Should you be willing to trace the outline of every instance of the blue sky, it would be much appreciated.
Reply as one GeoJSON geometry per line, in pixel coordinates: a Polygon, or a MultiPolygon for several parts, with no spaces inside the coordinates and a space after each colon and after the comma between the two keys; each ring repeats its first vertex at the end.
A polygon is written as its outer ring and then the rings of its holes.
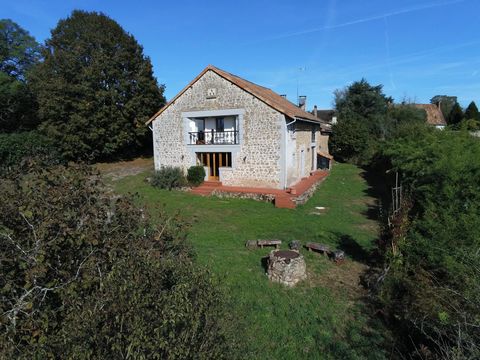
{"type": "Polygon", "coordinates": [[[428,102],[431,97],[438,94],[456,95],[464,107],[473,99],[480,105],[480,0],[363,0],[285,1],[281,0],[185,1],[61,0],[0,0],[0,18],[10,18],[29,31],[38,41],[43,42],[59,19],[67,17],[73,9],[102,11],[118,22],[144,46],[144,52],[151,58],[158,81],[166,85],[166,96],[169,100],[207,65],[211,64],[288,96],[291,101],[295,101],[298,87],[300,95],[307,95],[307,107],[328,108],[332,106],[333,91],[363,77],[373,84],[384,84],[384,92],[399,101],[405,98],[419,102],[428,102]]]}

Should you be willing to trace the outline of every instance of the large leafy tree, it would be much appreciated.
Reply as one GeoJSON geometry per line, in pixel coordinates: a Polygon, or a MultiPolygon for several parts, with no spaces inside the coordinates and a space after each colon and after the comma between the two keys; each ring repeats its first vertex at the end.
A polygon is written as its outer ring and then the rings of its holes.
{"type": "Polygon", "coordinates": [[[39,45],[35,40],[26,30],[22,29],[19,25],[8,19],[2,19],[0,22],[0,132],[9,132],[33,127],[36,123],[36,105],[35,100],[26,81],[26,74],[31,67],[40,60],[39,45]]]}
{"type": "Polygon", "coordinates": [[[441,95],[437,95],[433,97],[432,97],[430,101],[432,104],[436,104],[436,105],[440,104],[440,107],[445,118],[446,119],[448,119],[449,115],[451,112],[453,107],[457,102],[457,97],[455,96],[441,95]]]}
{"type": "Polygon", "coordinates": [[[333,128],[333,134],[330,141],[333,154],[339,159],[346,161],[362,162],[368,155],[369,150],[374,144],[374,140],[378,138],[384,138],[388,132],[389,125],[387,119],[388,106],[391,100],[385,96],[382,90],[382,85],[372,86],[364,79],[353,83],[348,87],[335,93],[335,105],[338,116],[338,122],[333,128]]]}
{"type": "Polygon", "coordinates": [[[17,79],[24,79],[26,72],[40,59],[39,45],[31,35],[17,24],[9,19],[2,19],[0,22],[0,71],[8,75],[17,79]]]}
{"type": "Polygon", "coordinates": [[[70,17],[60,21],[51,33],[51,38],[47,40],[43,55],[45,61],[34,68],[31,78],[39,104],[39,116],[43,122],[41,128],[56,141],[66,157],[73,159],[93,160],[124,156],[128,156],[145,147],[150,147],[150,131],[143,123],[164,103],[163,86],[159,86],[153,75],[151,62],[133,36],[129,34],[117,23],[105,15],[97,12],[74,11],[70,17]]]}

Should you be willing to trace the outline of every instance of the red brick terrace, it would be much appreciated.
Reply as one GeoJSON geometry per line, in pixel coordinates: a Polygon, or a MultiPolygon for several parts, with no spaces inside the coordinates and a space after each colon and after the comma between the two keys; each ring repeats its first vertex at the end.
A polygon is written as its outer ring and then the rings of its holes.
{"type": "Polygon", "coordinates": [[[214,191],[217,193],[222,192],[240,194],[261,194],[274,196],[274,203],[276,207],[293,209],[297,206],[295,200],[322,181],[328,175],[329,171],[319,170],[314,172],[313,172],[311,176],[304,178],[296,184],[286,190],[273,189],[269,188],[255,188],[247,187],[225,186],[219,181],[205,181],[203,184],[196,188],[192,189],[191,193],[203,196],[210,196],[214,191]]]}

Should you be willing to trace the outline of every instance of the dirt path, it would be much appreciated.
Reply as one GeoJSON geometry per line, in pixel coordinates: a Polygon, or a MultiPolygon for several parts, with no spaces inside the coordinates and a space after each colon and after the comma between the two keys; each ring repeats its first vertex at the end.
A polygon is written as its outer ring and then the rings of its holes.
{"type": "Polygon", "coordinates": [[[153,158],[139,158],[129,161],[123,161],[111,163],[98,163],[95,165],[102,175],[114,181],[118,180],[127,176],[135,175],[145,171],[152,170],[154,169],[154,165],[153,158]]]}

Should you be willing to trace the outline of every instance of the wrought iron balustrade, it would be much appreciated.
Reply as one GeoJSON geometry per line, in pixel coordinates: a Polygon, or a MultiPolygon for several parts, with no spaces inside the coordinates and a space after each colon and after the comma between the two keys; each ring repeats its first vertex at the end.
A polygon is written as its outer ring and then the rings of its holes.
{"type": "Polygon", "coordinates": [[[193,132],[189,132],[189,144],[192,145],[233,145],[239,143],[239,134],[238,130],[224,131],[219,131],[212,129],[212,130],[193,132]]]}

